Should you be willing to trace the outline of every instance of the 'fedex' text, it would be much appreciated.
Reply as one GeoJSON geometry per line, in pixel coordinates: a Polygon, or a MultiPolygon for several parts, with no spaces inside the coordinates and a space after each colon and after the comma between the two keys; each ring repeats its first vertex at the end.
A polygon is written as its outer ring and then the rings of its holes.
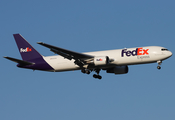
{"type": "Polygon", "coordinates": [[[32,49],[28,47],[24,49],[22,48],[21,47],[20,52],[28,52],[32,51],[32,49]]]}
{"type": "Polygon", "coordinates": [[[136,48],[137,49],[132,51],[125,49],[123,49],[121,53],[121,55],[123,58],[125,54],[128,58],[130,56],[143,55],[149,55],[148,50],[150,49],[136,48]]]}
{"type": "Polygon", "coordinates": [[[101,59],[96,59],[96,61],[103,61],[103,59],[99,58],[101,59]]]}

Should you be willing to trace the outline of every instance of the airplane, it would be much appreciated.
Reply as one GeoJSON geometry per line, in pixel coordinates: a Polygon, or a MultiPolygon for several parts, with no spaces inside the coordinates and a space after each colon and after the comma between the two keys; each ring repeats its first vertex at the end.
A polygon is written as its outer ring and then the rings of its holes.
{"type": "Polygon", "coordinates": [[[157,62],[158,64],[157,69],[161,69],[161,67],[160,66],[163,60],[167,59],[172,56],[172,52],[167,49],[163,47],[157,46],[150,46],[144,47],[128,48],[111,50],[101,51],[92,52],[80,53],[72,51],[51,45],[41,42],[37,43],[41,45],[48,48],[53,52],[59,55],[49,56],[44,56],[42,55],[34,48],[19,34],[13,34],[15,40],[22,58],[22,60],[10,57],[3,57],[14,62],[18,63],[16,67],[30,69],[34,70],[38,70],[54,72],[69,71],[77,70],[81,70],[82,73],[89,74],[94,71],[96,74],[93,75],[93,77],[98,79],[102,79],[102,76],[99,75],[100,71],[100,70],[104,70],[108,73],[119,74],[124,74],[128,73],[128,65],[144,64],[149,63],[153,63],[157,62]]]}

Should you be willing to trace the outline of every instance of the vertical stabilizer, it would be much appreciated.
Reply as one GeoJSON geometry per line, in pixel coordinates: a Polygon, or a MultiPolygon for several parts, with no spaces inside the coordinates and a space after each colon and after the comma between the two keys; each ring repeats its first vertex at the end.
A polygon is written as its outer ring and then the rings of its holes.
{"type": "Polygon", "coordinates": [[[20,34],[13,34],[15,40],[18,47],[20,53],[23,60],[28,61],[36,59],[42,57],[39,52],[34,49],[20,34]]]}

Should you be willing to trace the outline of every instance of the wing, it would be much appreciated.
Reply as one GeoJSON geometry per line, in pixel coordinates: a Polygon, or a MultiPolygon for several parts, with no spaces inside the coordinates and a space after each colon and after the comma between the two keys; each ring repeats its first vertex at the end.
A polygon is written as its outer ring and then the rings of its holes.
{"type": "Polygon", "coordinates": [[[65,58],[70,60],[74,59],[75,61],[74,63],[80,66],[81,67],[86,64],[86,61],[89,60],[93,59],[95,57],[90,55],[89,55],[76,52],[65,49],[51,45],[41,42],[39,42],[37,43],[48,48],[53,52],[60,55],[65,58]]]}

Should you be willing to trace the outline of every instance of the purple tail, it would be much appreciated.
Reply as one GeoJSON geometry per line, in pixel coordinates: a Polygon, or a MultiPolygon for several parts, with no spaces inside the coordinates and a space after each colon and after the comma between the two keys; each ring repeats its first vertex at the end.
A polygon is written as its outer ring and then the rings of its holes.
{"type": "Polygon", "coordinates": [[[20,34],[13,34],[14,37],[18,47],[20,53],[23,60],[20,60],[8,57],[4,57],[15,62],[20,63],[16,66],[23,68],[26,68],[36,70],[42,70],[49,71],[54,69],[44,60],[42,55],[31,46],[20,34]]]}
{"type": "Polygon", "coordinates": [[[13,34],[14,37],[20,53],[23,60],[25,61],[29,61],[42,57],[39,52],[34,49],[20,34],[13,34]]]}

